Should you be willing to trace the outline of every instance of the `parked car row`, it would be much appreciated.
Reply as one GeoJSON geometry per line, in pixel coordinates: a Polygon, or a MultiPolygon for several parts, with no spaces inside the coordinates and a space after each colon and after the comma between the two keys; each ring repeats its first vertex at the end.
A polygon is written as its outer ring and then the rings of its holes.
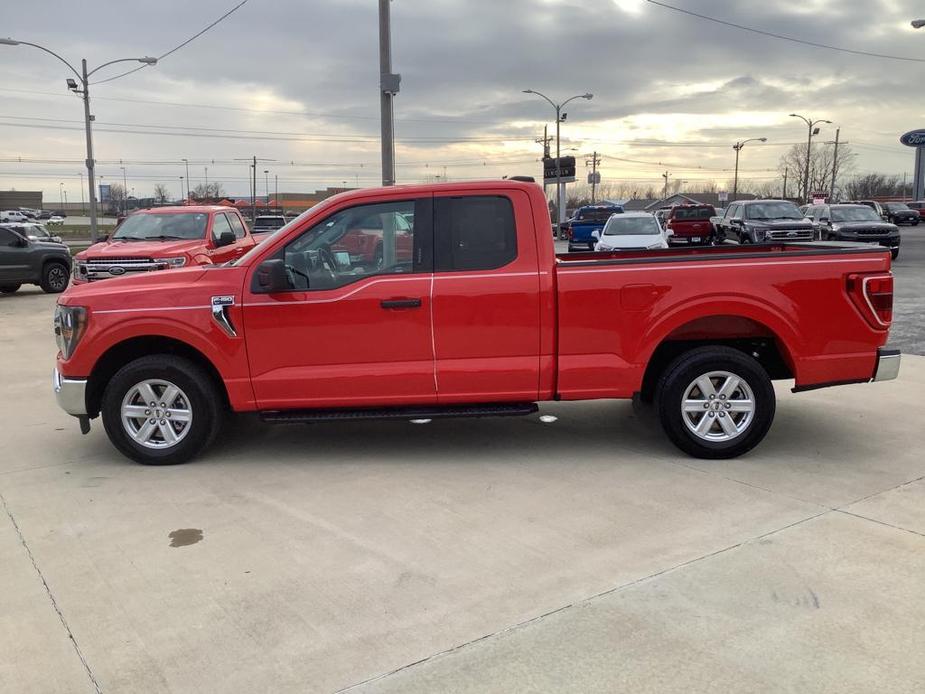
{"type": "Polygon", "coordinates": [[[32,221],[45,221],[49,224],[56,225],[63,224],[63,220],[66,216],[63,212],[57,211],[43,211],[21,208],[16,210],[4,210],[0,211],[0,223],[6,223],[13,222],[26,223],[32,221]]]}

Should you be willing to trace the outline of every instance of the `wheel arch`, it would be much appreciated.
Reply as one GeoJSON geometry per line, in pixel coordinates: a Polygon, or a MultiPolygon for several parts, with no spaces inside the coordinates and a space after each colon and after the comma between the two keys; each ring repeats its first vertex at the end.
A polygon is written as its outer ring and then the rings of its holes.
{"type": "Polygon", "coordinates": [[[125,339],[111,346],[100,356],[88,378],[86,398],[87,411],[90,417],[98,417],[105,386],[120,368],[137,358],[157,354],[165,354],[186,358],[204,370],[221,396],[224,408],[230,407],[230,399],[224,380],[215,365],[199,350],[188,343],[178,339],[161,335],[146,335],[125,339]]]}
{"type": "Polygon", "coordinates": [[[697,347],[714,345],[727,346],[749,355],[758,361],[767,372],[771,379],[786,379],[795,377],[797,370],[794,354],[795,334],[790,326],[771,317],[750,315],[735,311],[725,311],[706,315],[694,316],[664,324],[652,339],[640,390],[644,398],[651,398],[660,375],[668,365],[681,354],[697,347]]]}

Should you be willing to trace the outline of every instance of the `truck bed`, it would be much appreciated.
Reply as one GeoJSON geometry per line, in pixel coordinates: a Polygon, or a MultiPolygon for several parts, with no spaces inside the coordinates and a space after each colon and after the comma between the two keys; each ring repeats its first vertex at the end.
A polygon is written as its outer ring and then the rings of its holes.
{"type": "Polygon", "coordinates": [[[573,253],[556,257],[559,356],[557,392],[564,399],[599,397],[630,397],[644,380],[647,366],[658,359],[657,350],[670,350],[673,342],[703,340],[724,341],[767,353],[780,367],[774,377],[793,377],[799,390],[837,383],[871,380],[875,367],[876,348],[885,345],[889,330],[870,324],[849,296],[848,287],[851,274],[886,273],[890,267],[889,250],[868,245],[808,244],[784,244],[675,248],[643,251],[573,253]]]}

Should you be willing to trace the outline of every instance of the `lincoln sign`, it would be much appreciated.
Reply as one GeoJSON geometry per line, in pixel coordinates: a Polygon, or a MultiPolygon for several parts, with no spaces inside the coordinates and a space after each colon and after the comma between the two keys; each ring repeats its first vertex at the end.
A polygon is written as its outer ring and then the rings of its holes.
{"type": "Polygon", "coordinates": [[[925,146],[925,129],[921,129],[915,130],[906,133],[900,137],[900,142],[906,146],[915,147],[920,147],[925,146]]]}

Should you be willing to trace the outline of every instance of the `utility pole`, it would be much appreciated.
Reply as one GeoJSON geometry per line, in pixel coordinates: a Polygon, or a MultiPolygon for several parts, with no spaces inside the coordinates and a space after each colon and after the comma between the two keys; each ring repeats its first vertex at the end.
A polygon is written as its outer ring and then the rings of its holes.
{"type": "Polygon", "coordinates": [[[401,76],[392,72],[391,48],[390,11],[390,0],[379,0],[379,45],[380,79],[381,135],[381,150],[382,182],[383,186],[395,185],[394,144],[394,118],[393,99],[395,95],[399,93],[401,76]]]}
{"type": "Polygon", "coordinates": [[[205,188],[206,196],[210,196],[208,180],[208,166],[204,166],[204,172],[205,188]]]}
{"type": "Polygon", "coordinates": [[[275,182],[275,197],[276,207],[282,210],[282,207],[280,203],[279,196],[278,178],[278,174],[274,174],[275,182]]]}
{"type": "Polygon", "coordinates": [[[837,128],[836,131],[834,143],[833,161],[832,168],[832,176],[830,184],[830,189],[828,201],[830,205],[834,202],[834,198],[836,179],[838,168],[838,153],[840,128],[837,128]]]}
{"type": "Polygon", "coordinates": [[[788,173],[789,169],[785,168],[784,172],[783,183],[782,198],[787,200],[787,181],[788,173]]]}
{"type": "Polygon", "coordinates": [[[269,191],[268,174],[268,170],[264,170],[265,177],[265,181],[266,201],[267,207],[269,207],[269,191]]]}
{"type": "Polygon", "coordinates": [[[119,166],[122,171],[123,179],[123,206],[123,215],[127,214],[127,198],[128,192],[126,178],[126,171],[124,166],[119,166]]]}
{"type": "Polygon", "coordinates": [[[185,175],[186,185],[186,197],[188,201],[190,197],[190,184],[191,180],[189,174],[189,162],[187,158],[182,158],[181,160],[185,165],[186,177],[185,175]]]}
{"type": "Polygon", "coordinates": [[[664,185],[664,192],[663,199],[668,199],[668,184],[670,175],[671,174],[667,171],[662,174],[662,176],[665,180],[664,185]]]}
{"type": "Polygon", "coordinates": [[[596,189],[598,181],[598,175],[597,166],[601,163],[601,159],[598,153],[594,151],[590,160],[586,160],[586,167],[591,166],[592,170],[590,178],[592,190],[591,201],[593,205],[596,201],[596,189]]]}
{"type": "Polygon", "coordinates": [[[79,172],[80,179],[81,201],[81,213],[86,214],[85,202],[84,195],[84,191],[83,172],[79,172]]]}
{"type": "Polygon", "coordinates": [[[256,181],[257,167],[257,162],[276,162],[277,160],[266,158],[259,158],[255,155],[246,159],[236,159],[233,161],[248,161],[250,169],[248,177],[251,190],[251,219],[252,225],[255,221],[256,215],[256,197],[257,185],[256,181]]]}

